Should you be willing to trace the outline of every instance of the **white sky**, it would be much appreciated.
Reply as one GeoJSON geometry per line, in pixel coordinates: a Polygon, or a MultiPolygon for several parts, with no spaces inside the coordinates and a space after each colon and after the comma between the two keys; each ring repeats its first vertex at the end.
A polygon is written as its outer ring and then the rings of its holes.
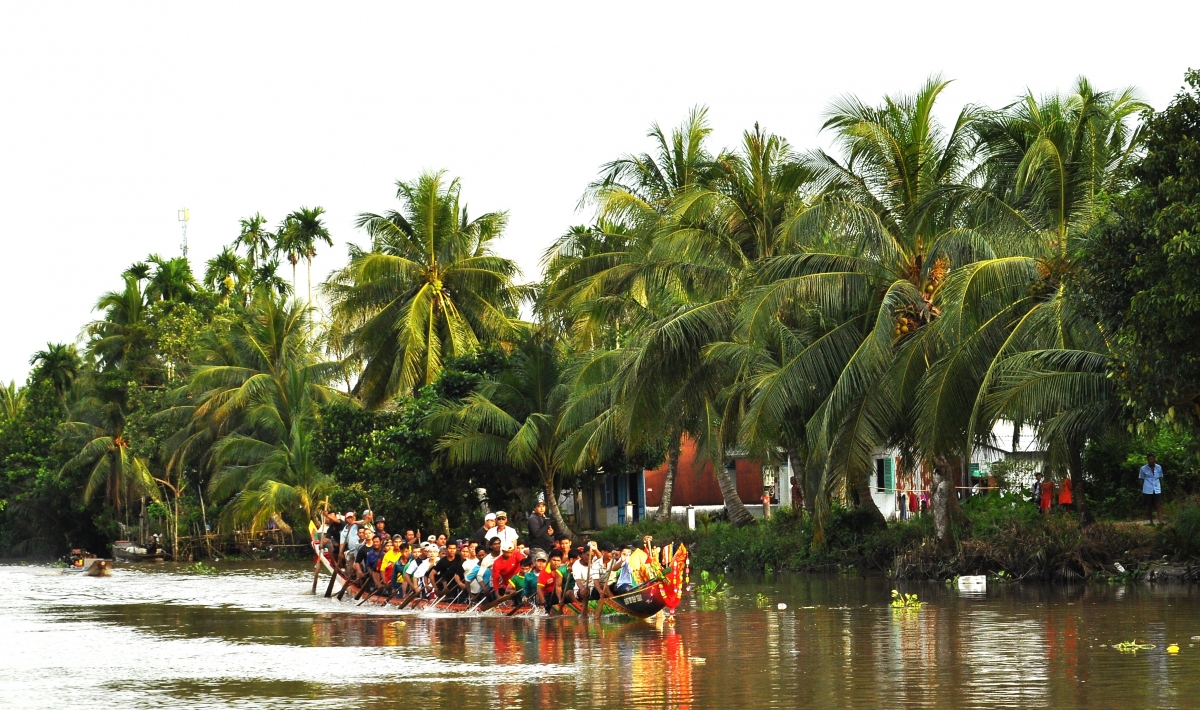
{"type": "Polygon", "coordinates": [[[462,178],[470,211],[510,210],[510,229],[498,248],[536,279],[540,253],[564,228],[588,219],[574,209],[582,191],[604,161],[650,147],[644,136],[651,121],[674,127],[695,104],[708,104],[717,147],[733,145],[756,120],[802,149],[821,145],[820,118],[830,99],[847,92],[875,102],[885,93],[913,91],[934,71],[956,80],[940,101],[947,117],[967,102],[1003,106],[1028,86],[1039,93],[1065,89],[1082,73],[1102,89],[1136,85],[1157,109],[1165,106],[1181,85],[1189,62],[1200,64],[1195,33],[1200,13],[1196,2],[1036,2],[792,3],[608,2],[384,3],[163,2],[3,3],[0,13],[0,381],[25,379],[30,355],[47,342],[77,339],[99,294],[119,287],[121,270],[152,252],[175,256],[181,238],[176,210],[190,207],[189,240],[194,271],[237,234],[237,219],[260,210],[273,224],[301,204],[325,206],[336,247],[319,254],[313,268],[318,280],[343,262],[357,212],[392,208],[395,181],[441,167],[462,178]]]}

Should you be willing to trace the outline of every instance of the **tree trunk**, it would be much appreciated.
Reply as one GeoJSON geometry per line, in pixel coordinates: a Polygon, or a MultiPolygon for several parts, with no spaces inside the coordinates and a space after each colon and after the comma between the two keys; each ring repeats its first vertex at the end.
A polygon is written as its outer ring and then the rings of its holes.
{"type": "Polygon", "coordinates": [[[574,540],[575,536],[563,518],[558,503],[553,478],[548,479],[550,480],[543,479],[543,486],[548,510],[556,533],[560,533],[574,540]]]}
{"type": "Polygon", "coordinates": [[[942,457],[933,458],[932,492],[931,501],[934,520],[936,538],[939,544],[947,546],[953,543],[953,536],[951,526],[950,508],[951,498],[953,494],[953,467],[951,463],[942,457]]]}
{"type": "Polygon", "coordinates": [[[655,518],[660,521],[670,521],[672,509],[673,487],[677,474],[681,445],[679,436],[673,434],[668,454],[667,471],[663,486],[661,502],[655,518]]]}
{"type": "Polygon", "coordinates": [[[306,276],[308,295],[308,302],[310,306],[312,302],[311,279],[311,266],[312,262],[311,258],[306,258],[307,270],[307,278],[306,276]]]}
{"type": "Polygon", "coordinates": [[[867,472],[857,476],[855,488],[857,493],[859,507],[865,510],[874,523],[881,527],[886,527],[886,521],[873,498],[870,483],[870,473],[867,472]]]}
{"type": "Polygon", "coordinates": [[[1085,524],[1090,524],[1093,520],[1085,501],[1084,490],[1082,455],[1082,446],[1076,446],[1068,443],[1068,468],[1072,486],[1073,506],[1081,521],[1085,524]]]}
{"type": "Polygon", "coordinates": [[[724,466],[714,463],[714,473],[721,490],[725,507],[731,523],[737,528],[756,523],[755,518],[746,508],[738,495],[735,482],[724,466]]]}

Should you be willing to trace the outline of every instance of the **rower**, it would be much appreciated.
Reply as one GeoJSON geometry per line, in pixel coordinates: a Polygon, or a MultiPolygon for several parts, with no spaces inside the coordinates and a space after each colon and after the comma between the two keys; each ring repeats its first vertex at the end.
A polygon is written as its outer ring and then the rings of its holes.
{"type": "Polygon", "coordinates": [[[507,593],[509,581],[520,571],[520,564],[523,558],[520,554],[515,552],[515,544],[510,542],[501,545],[501,555],[492,562],[492,584],[494,593],[497,598],[507,593]]]}
{"type": "Polygon", "coordinates": [[[449,542],[446,548],[446,555],[442,557],[434,568],[432,576],[438,593],[445,597],[450,597],[455,601],[463,592],[467,586],[463,578],[464,572],[463,562],[458,555],[458,545],[454,542],[449,542]]]}
{"type": "Polygon", "coordinates": [[[633,545],[627,544],[622,547],[619,558],[616,560],[619,564],[619,569],[614,589],[616,593],[621,594],[632,590],[635,586],[632,574],[630,562],[630,556],[633,552],[633,545]]]}
{"type": "Polygon", "coordinates": [[[535,554],[534,567],[537,603],[549,613],[554,604],[558,604],[561,598],[559,591],[559,580],[557,572],[558,564],[550,565],[554,563],[561,563],[561,556],[556,551],[549,560],[544,553],[535,554]]]}
{"type": "Polygon", "coordinates": [[[490,583],[493,577],[492,568],[497,560],[501,558],[502,554],[502,544],[499,538],[492,538],[488,540],[488,553],[481,561],[480,565],[482,569],[478,574],[482,575],[483,591],[486,595],[493,596],[500,596],[496,591],[496,586],[490,583]]]}

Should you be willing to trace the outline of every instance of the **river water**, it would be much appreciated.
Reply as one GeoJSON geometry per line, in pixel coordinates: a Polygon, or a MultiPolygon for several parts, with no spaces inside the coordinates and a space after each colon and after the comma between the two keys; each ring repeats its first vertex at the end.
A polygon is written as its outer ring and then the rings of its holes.
{"type": "Polygon", "coordinates": [[[1189,708],[1200,707],[1200,638],[1200,589],[1177,586],[990,587],[986,595],[966,596],[939,584],[901,584],[928,604],[916,612],[889,609],[891,582],[840,576],[801,576],[733,581],[733,597],[720,605],[686,600],[674,626],[635,621],[586,622],[575,618],[472,616],[388,611],[311,596],[311,570],[298,565],[221,565],[215,576],[189,574],[171,566],[118,566],[111,578],[93,579],[43,566],[0,566],[0,599],[9,651],[0,667],[0,707],[347,708],[703,708],[1189,708]],[[1157,647],[1130,655],[1110,646],[1134,639],[1157,647]],[[1179,654],[1166,653],[1168,643],[1179,643],[1179,654]]]}

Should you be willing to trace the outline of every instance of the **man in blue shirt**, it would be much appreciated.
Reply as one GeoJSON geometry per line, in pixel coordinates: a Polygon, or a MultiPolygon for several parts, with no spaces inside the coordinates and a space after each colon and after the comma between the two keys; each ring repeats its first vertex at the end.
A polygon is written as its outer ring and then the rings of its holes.
{"type": "Polygon", "coordinates": [[[1147,508],[1151,523],[1154,523],[1154,516],[1157,511],[1158,521],[1162,525],[1163,519],[1161,508],[1161,479],[1163,475],[1162,467],[1156,464],[1156,457],[1152,454],[1147,456],[1147,464],[1141,467],[1139,477],[1143,482],[1142,486],[1143,500],[1147,508]]]}

